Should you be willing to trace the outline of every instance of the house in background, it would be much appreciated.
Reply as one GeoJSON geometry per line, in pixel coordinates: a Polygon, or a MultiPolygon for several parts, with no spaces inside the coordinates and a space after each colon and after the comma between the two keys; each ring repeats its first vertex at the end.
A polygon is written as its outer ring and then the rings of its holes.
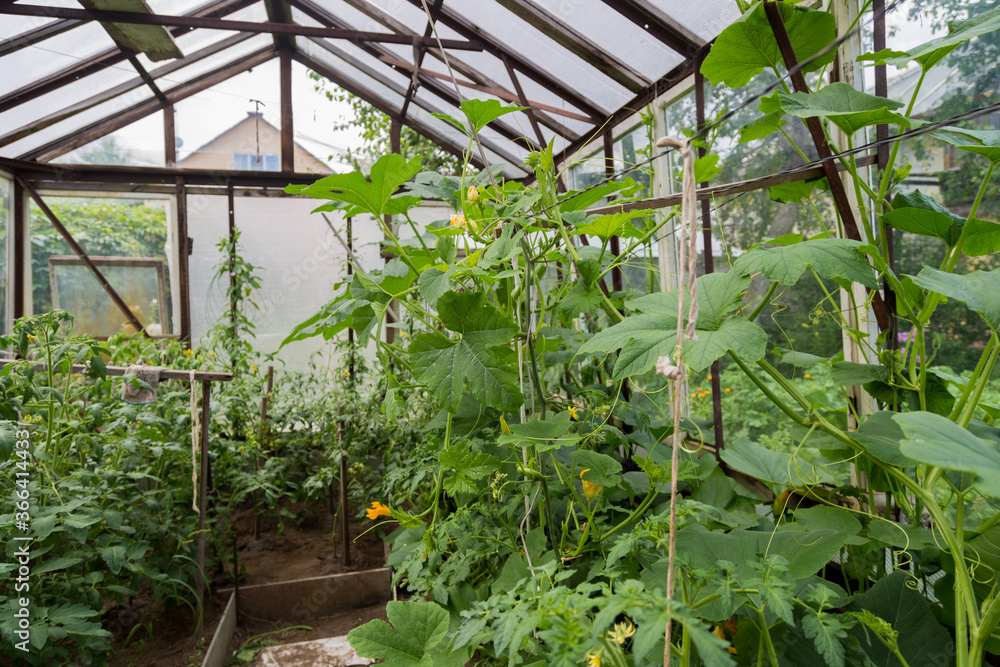
{"type": "MultiPolygon", "coordinates": [[[[177,166],[184,168],[280,172],[280,130],[265,120],[261,114],[250,112],[246,118],[194,151],[184,159],[179,161],[177,166]]],[[[331,174],[331,170],[324,162],[296,142],[294,146],[294,172],[301,173],[331,174]]]]}

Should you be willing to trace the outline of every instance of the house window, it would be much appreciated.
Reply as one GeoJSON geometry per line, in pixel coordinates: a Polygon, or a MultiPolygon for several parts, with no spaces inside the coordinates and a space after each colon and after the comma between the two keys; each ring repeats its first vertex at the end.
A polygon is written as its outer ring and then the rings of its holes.
{"type": "Polygon", "coordinates": [[[280,171],[279,160],[279,156],[275,154],[239,153],[234,153],[234,170],[264,171],[280,171]]]}

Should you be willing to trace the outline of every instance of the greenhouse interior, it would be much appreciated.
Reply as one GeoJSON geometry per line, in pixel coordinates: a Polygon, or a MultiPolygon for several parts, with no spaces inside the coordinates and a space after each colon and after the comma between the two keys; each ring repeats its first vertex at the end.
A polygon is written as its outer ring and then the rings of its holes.
{"type": "Polygon", "coordinates": [[[1000,174],[1000,4],[984,0],[106,0],[0,0],[0,527],[5,553],[0,562],[0,665],[513,667],[1000,666],[1000,174]]]}

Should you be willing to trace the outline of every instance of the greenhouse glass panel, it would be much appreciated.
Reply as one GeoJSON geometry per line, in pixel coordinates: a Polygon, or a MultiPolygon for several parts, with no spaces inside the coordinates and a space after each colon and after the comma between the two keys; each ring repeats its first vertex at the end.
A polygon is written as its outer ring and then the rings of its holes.
{"type": "Polygon", "coordinates": [[[162,167],[165,163],[163,120],[163,112],[157,112],[53,160],[52,163],[122,165],[162,167]]]}
{"type": "Polygon", "coordinates": [[[4,95],[61,70],[75,66],[101,52],[113,48],[114,43],[98,23],[86,23],[67,32],[11,53],[0,58],[0,71],[5,72],[0,82],[0,95],[4,95]]]}
{"type": "MultiPolygon", "coordinates": [[[[42,192],[43,199],[55,215],[95,263],[149,333],[168,333],[172,330],[167,251],[167,209],[165,200],[48,195],[42,192]]],[[[79,259],[33,201],[30,212],[32,286],[33,311],[37,313],[46,312],[58,307],[75,314],[74,332],[101,336],[133,331],[123,313],[117,308],[89,270],[79,259]]]]}

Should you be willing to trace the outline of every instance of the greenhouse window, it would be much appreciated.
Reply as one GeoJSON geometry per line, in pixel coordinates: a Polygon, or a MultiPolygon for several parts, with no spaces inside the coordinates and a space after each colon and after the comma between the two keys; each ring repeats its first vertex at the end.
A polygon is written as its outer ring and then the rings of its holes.
{"type": "Polygon", "coordinates": [[[261,171],[280,171],[279,155],[270,153],[265,154],[247,153],[234,153],[234,170],[261,171]]]}

